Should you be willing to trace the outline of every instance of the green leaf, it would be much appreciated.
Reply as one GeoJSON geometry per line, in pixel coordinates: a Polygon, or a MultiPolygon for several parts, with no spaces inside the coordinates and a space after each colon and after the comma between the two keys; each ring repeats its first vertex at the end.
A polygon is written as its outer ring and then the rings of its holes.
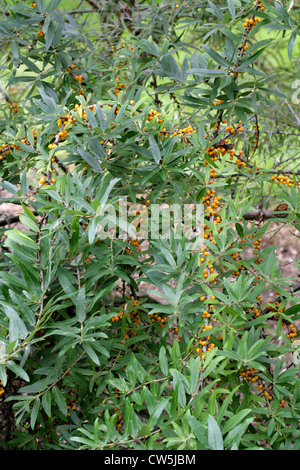
{"type": "Polygon", "coordinates": [[[297,35],[296,31],[293,31],[289,40],[288,47],[288,56],[290,60],[292,60],[293,50],[297,35]]]}
{"type": "Polygon", "coordinates": [[[14,57],[14,58],[18,60],[20,57],[20,51],[18,43],[15,41],[14,40],[11,44],[11,51],[14,57]]]}
{"type": "Polygon", "coordinates": [[[164,72],[167,76],[179,80],[181,79],[181,75],[176,61],[173,56],[170,55],[164,56],[161,61],[161,65],[164,72]]]}
{"type": "Polygon", "coordinates": [[[139,431],[138,436],[141,437],[145,437],[149,435],[151,431],[151,430],[148,424],[146,423],[145,425],[144,423],[139,431]]]}
{"type": "Polygon", "coordinates": [[[52,389],[52,395],[55,402],[59,408],[62,413],[67,417],[68,411],[64,395],[62,393],[58,388],[59,387],[55,386],[52,389]]]}
{"type": "Polygon", "coordinates": [[[189,363],[190,373],[191,373],[190,380],[190,392],[192,396],[196,391],[198,384],[200,373],[200,357],[198,356],[195,360],[192,356],[189,363]]]}
{"type": "Polygon", "coordinates": [[[23,368],[18,365],[13,361],[7,361],[6,364],[7,368],[9,369],[17,375],[27,382],[31,381],[28,375],[24,370],[23,368]]]}
{"type": "Polygon", "coordinates": [[[227,69],[229,67],[229,63],[222,57],[221,58],[220,54],[215,51],[208,46],[204,44],[202,44],[202,48],[212,57],[215,62],[224,67],[227,69]]]}
{"type": "Polygon", "coordinates": [[[28,331],[23,321],[20,317],[18,313],[11,307],[7,305],[3,305],[3,308],[6,314],[9,318],[9,339],[10,343],[20,338],[22,339],[26,337],[28,335],[28,331]]]}
{"type": "Polygon", "coordinates": [[[149,137],[149,142],[152,155],[156,163],[159,163],[161,160],[161,155],[159,147],[154,137],[150,134],[149,137]]]}
{"type": "Polygon", "coordinates": [[[243,228],[241,225],[242,224],[236,223],[235,222],[235,227],[238,234],[240,238],[243,238],[244,237],[244,233],[243,228]]]}
{"type": "Polygon", "coordinates": [[[279,15],[285,23],[288,28],[290,27],[290,17],[287,12],[285,8],[284,8],[282,4],[276,1],[275,2],[274,4],[279,14],[279,15]]]}
{"type": "Polygon", "coordinates": [[[210,1],[208,1],[210,8],[208,8],[206,9],[212,13],[223,22],[224,20],[223,14],[222,13],[217,7],[217,6],[210,1]]]}
{"type": "Polygon", "coordinates": [[[166,354],[166,350],[164,346],[162,346],[159,351],[159,360],[160,368],[162,372],[164,375],[168,375],[169,371],[168,364],[168,362],[166,354]]]}
{"type": "Polygon", "coordinates": [[[236,17],[235,16],[235,4],[234,0],[227,0],[228,8],[229,13],[232,18],[236,17]]]}
{"type": "Polygon", "coordinates": [[[57,270],[57,276],[59,281],[62,288],[66,294],[71,294],[77,291],[77,282],[75,276],[66,269],[60,266],[57,270]]]}
{"type": "Polygon", "coordinates": [[[101,170],[100,162],[90,153],[80,148],[78,149],[77,150],[78,154],[88,163],[93,171],[99,173],[101,170]]]}
{"type": "Polygon", "coordinates": [[[7,377],[6,368],[4,364],[0,364],[0,379],[2,382],[3,387],[5,387],[7,383],[7,377]]]}
{"type": "Polygon", "coordinates": [[[86,304],[85,287],[82,287],[79,291],[75,302],[74,303],[76,307],[76,316],[79,322],[83,322],[85,320],[86,316],[86,304]]]}
{"type": "Polygon", "coordinates": [[[16,186],[9,182],[5,181],[0,181],[0,186],[7,191],[15,196],[18,196],[18,188],[16,186]]]}
{"type": "Polygon", "coordinates": [[[224,450],[222,434],[220,428],[217,423],[213,416],[209,415],[208,418],[208,444],[210,449],[213,450],[224,450]]]}
{"type": "Polygon", "coordinates": [[[12,240],[21,245],[34,251],[38,250],[38,245],[28,236],[23,233],[15,228],[12,230],[6,231],[5,233],[10,241],[11,240],[12,240]]]}
{"type": "Polygon", "coordinates": [[[102,132],[105,132],[106,128],[106,120],[103,112],[98,103],[96,105],[96,115],[102,132]]]}
{"type": "Polygon", "coordinates": [[[242,421],[243,421],[245,417],[251,413],[252,413],[252,409],[246,409],[239,411],[239,412],[230,418],[226,421],[223,427],[223,432],[226,433],[228,432],[235,427],[242,421]]]}
{"type": "Polygon", "coordinates": [[[31,61],[27,58],[23,56],[20,56],[20,58],[24,64],[28,67],[28,69],[35,73],[39,74],[40,73],[40,69],[31,61]]]}
{"type": "Polygon", "coordinates": [[[92,360],[94,362],[98,365],[100,365],[99,359],[97,355],[91,345],[91,342],[86,342],[85,340],[82,344],[83,348],[86,352],[88,355],[92,360]]]}
{"type": "Polygon", "coordinates": [[[230,431],[226,437],[225,442],[226,447],[228,444],[233,442],[233,448],[238,449],[241,440],[243,435],[250,424],[253,422],[254,418],[252,417],[245,420],[245,421],[240,424],[236,426],[230,431]]]}
{"type": "Polygon", "coordinates": [[[34,222],[32,218],[28,217],[27,215],[21,214],[20,213],[19,218],[20,222],[24,224],[24,225],[28,227],[35,233],[36,233],[40,230],[39,229],[38,225],[34,222]]]}
{"type": "Polygon", "coordinates": [[[42,405],[45,411],[49,418],[50,416],[51,418],[51,394],[50,390],[47,390],[42,396],[42,405]]]}
{"type": "Polygon", "coordinates": [[[90,245],[92,245],[94,243],[95,237],[97,233],[97,230],[99,226],[100,216],[95,216],[90,222],[88,226],[88,240],[90,245]]]}
{"type": "Polygon", "coordinates": [[[160,53],[155,44],[147,40],[139,40],[135,39],[135,40],[138,44],[139,47],[145,52],[156,57],[160,57],[160,53]]]}
{"type": "Polygon", "coordinates": [[[169,401],[168,399],[162,399],[156,406],[150,416],[149,421],[148,419],[148,424],[151,430],[152,430],[155,425],[156,425],[157,421],[161,415],[163,411],[166,407],[169,401]]]}
{"type": "Polygon", "coordinates": [[[39,410],[40,404],[40,399],[38,398],[37,397],[34,401],[33,407],[31,411],[30,420],[30,424],[32,429],[34,429],[35,425],[39,410]]]}
{"type": "Polygon", "coordinates": [[[189,423],[196,438],[199,442],[204,448],[208,448],[209,447],[208,442],[208,432],[205,426],[198,421],[194,416],[191,416],[187,415],[187,418],[189,423]]]}
{"type": "Polygon", "coordinates": [[[203,148],[206,148],[206,144],[205,131],[203,123],[200,123],[198,132],[198,136],[200,143],[203,148]]]}

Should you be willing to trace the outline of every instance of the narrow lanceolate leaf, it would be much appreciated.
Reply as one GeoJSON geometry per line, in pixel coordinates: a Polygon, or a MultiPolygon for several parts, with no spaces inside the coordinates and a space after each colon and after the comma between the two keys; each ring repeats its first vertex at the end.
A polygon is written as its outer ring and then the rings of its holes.
{"type": "Polygon", "coordinates": [[[155,44],[147,40],[136,40],[139,46],[142,50],[148,54],[158,57],[160,56],[160,53],[155,44]]]}
{"type": "Polygon", "coordinates": [[[204,44],[202,44],[202,48],[207,52],[212,59],[220,65],[226,68],[230,67],[229,66],[228,62],[218,53],[212,49],[208,46],[204,44]]]}
{"type": "Polygon", "coordinates": [[[153,157],[156,163],[159,163],[161,159],[161,155],[160,150],[157,143],[155,139],[152,135],[149,135],[149,139],[150,149],[153,157]]]}
{"type": "Polygon", "coordinates": [[[96,353],[90,344],[90,343],[85,342],[84,341],[82,345],[84,350],[85,350],[88,355],[92,360],[94,362],[98,365],[100,365],[99,359],[96,353]]]}
{"type": "Polygon", "coordinates": [[[231,417],[231,418],[227,420],[223,428],[223,432],[225,433],[229,431],[235,427],[248,415],[253,411],[249,408],[250,409],[245,409],[240,411],[235,415],[231,417]]]}
{"type": "Polygon", "coordinates": [[[57,388],[59,387],[54,386],[52,389],[52,392],[53,398],[55,402],[59,408],[62,413],[63,413],[66,417],[68,412],[66,403],[65,398],[61,391],[57,388]]]}
{"type": "Polygon", "coordinates": [[[49,418],[50,416],[51,418],[51,393],[49,390],[42,395],[42,405],[45,411],[49,418]]]}
{"type": "Polygon", "coordinates": [[[200,123],[198,133],[199,143],[200,141],[201,146],[205,148],[206,146],[205,130],[204,127],[203,123],[200,123]]]}
{"type": "Polygon", "coordinates": [[[4,364],[0,364],[0,379],[2,382],[2,386],[5,387],[7,382],[7,379],[6,368],[4,364]]]}
{"type": "Polygon", "coordinates": [[[213,416],[210,415],[208,418],[208,443],[211,450],[223,450],[223,440],[221,431],[216,421],[213,416]]]}
{"type": "Polygon", "coordinates": [[[21,55],[20,58],[22,61],[28,68],[31,71],[38,74],[40,73],[40,69],[33,63],[35,62],[33,62],[27,58],[21,55]]]}
{"type": "Polygon", "coordinates": [[[86,314],[86,302],[85,291],[85,287],[82,287],[79,291],[75,302],[76,310],[76,316],[79,322],[83,322],[85,320],[86,314]]]}
{"type": "Polygon", "coordinates": [[[9,338],[10,342],[12,342],[17,339],[26,337],[28,333],[28,331],[25,324],[21,318],[20,317],[16,310],[9,306],[4,304],[3,307],[4,310],[9,319],[9,338]]]}
{"type": "Polygon", "coordinates": [[[5,233],[9,239],[14,241],[22,246],[23,246],[34,251],[38,249],[38,245],[29,237],[22,232],[14,228],[14,230],[10,230],[6,232],[5,233]]]}
{"type": "Polygon", "coordinates": [[[102,132],[104,132],[106,128],[106,121],[105,116],[102,111],[98,103],[96,105],[96,114],[99,124],[100,127],[102,132]]]}
{"type": "Polygon", "coordinates": [[[39,410],[40,404],[40,399],[38,398],[37,397],[34,401],[33,407],[31,411],[30,422],[31,428],[34,429],[35,425],[39,410]]]}
{"type": "Polygon", "coordinates": [[[231,17],[235,17],[235,4],[234,0],[227,0],[228,8],[229,13],[231,17]]]}
{"type": "Polygon", "coordinates": [[[7,368],[9,369],[24,380],[28,382],[30,381],[28,374],[27,374],[23,368],[16,364],[15,363],[14,361],[8,361],[6,364],[7,368]]]}
{"type": "Polygon", "coordinates": [[[290,60],[292,59],[292,55],[295,42],[297,34],[296,32],[293,32],[290,37],[288,45],[288,56],[290,60]]]}
{"type": "Polygon", "coordinates": [[[160,416],[167,405],[169,400],[167,399],[162,399],[156,406],[151,414],[148,424],[152,430],[160,416]]]}
{"type": "Polygon", "coordinates": [[[199,379],[200,371],[200,356],[198,356],[195,360],[192,356],[189,363],[190,371],[190,394],[194,394],[197,388],[199,379]]]}
{"type": "Polygon", "coordinates": [[[163,374],[167,375],[169,371],[168,365],[168,361],[166,355],[166,350],[164,346],[163,345],[160,349],[159,356],[159,360],[160,368],[163,373],[163,374]]]}
{"type": "Polygon", "coordinates": [[[7,181],[0,181],[0,186],[7,191],[15,196],[19,195],[18,194],[18,188],[14,184],[10,183],[7,181]]]}
{"type": "Polygon", "coordinates": [[[51,46],[54,38],[54,34],[55,32],[53,23],[51,22],[48,27],[46,32],[45,33],[45,45],[46,49],[49,49],[51,46]]]}
{"type": "Polygon", "coordinates": [[[208,11],[210,11],[218,18],[222,21],[224,21],[224,18],[222,12],[218,9],[216,5],[210,1],[208,1],[210,8],[207,8],[208,11]]]}

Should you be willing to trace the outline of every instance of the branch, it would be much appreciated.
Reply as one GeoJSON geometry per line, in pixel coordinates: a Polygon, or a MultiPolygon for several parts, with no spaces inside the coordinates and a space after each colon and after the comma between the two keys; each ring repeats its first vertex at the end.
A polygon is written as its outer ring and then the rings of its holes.
{"type": "Polygon", "coordinates": [[[13,103],[7,94],[5,90],[0,87],[0,92],[3,96],[6,101],[10,104],[12,105],[13,103]]]}
{"type": "Polygon", "coordinates": [[[280,212],[263,210],[259,211],[255,211],[249,210],[242,217],[246,220],[263,220],[275,218],[282,218],[286,219],[288,217],[289,213],[289,212],[282,213],[280,212]]]}
{"type": "MultiPolygon", "coordinates": [[[[3,219],[0,219],[0,227],[7,226],[5,225],[10,225],[10,224],[19,222],[20,218],[19,215],[14,215],[16,216],[9,216],[3,219]]],[[[33,212],[34,215],[39,215],[38,212],[34,211],[33,212]]]]}
{"type": "Polygon", "coordinates": [[[92,8],[96,10],[97,11],[101,10],[101,5],[98,5],[97,2],[96,2],[92,0],[86,0],[87,3],[92,6],[92,8]]]}
{"type": "MultiPolygon", "coordinates": [[[[296,285],[289,290],[288,293],[292,293],[292,294],[297,292],[300,291],[300,284],[299,284],[297,285],[296,285]]],[[[263,315],[269,312],[269,307],[266,307],[261,313],[261,315],[263,315]]],[[[282,300],[280,296],[278,296],[272,303],[280,302],[282,300]]]]}

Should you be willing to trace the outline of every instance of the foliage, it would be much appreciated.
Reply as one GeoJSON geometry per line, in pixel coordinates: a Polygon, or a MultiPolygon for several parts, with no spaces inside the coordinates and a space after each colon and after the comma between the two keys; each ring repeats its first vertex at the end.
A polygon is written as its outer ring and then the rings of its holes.
{"type": "Polygon", "coordinates": [[[294,80],[299,70],[295,51],[299,50],[299,19],[296,1],[287,3],[249,0],[207,1],[86,1],[68,11],[58,0],[28,2],[2,1],[0,28],[2,84],[1,124],[1,186],[6,192],[1,202],[15,203],[21,225],[8,227],[9,220],[1,221],[0,317],[1,325],[1,400],[13,406],[16,427],[9,445],[19,449],[241,449],[299,449],[299,390],[297,278],[283,278],[274,246],[263,246],[266,232],[287,226],[297,232],[300,228],[298,151],[299,105],[290,101],[294,80]],[[154,239],[145,235],[143,225],[155,204],[204,204],[204,247],[190,250],[187,238],[176,238],[173,230],[154,239]],[[117,211],[117,235],[125,228],[119,205],[123,197],[136,211],[130,219],[139,230],[122,239],[109,230],[108,205],[117,211]],[[272,62],[274,45],[286,52],[280,73],[272,62]],[[14,396],[6,396],[7,385],[18,376],[21,385],[14,396]],[[101,223],[107,231],[99,233],[101,223]]]}

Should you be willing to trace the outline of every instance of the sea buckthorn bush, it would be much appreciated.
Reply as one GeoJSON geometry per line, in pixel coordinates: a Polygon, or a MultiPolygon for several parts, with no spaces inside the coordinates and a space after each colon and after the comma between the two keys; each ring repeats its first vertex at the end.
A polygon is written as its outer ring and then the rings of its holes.
{"type": "Polygon", "coordinates": [[[291,99],[299,67],[299,6],[294,2],[235,0],[204,1],[190,0],[60,2],[56,0],[1,1],[0,29],[1,59],[1,119],[0,166],[1,204],[10,203],[16,210],[9,216],[2,205],[0,268],[0,408],[9,412],[10,429],[0,415],[2,447],[27,450],[118,449],[149,450],[247,450],[251,449],[294,450],[300,449],[299,312],[298,258],[291,260],[289,275],[284,275],[277,249],[269,240],[278,231],[296,242],[300,236],[299,185],[299,101],[291,99]],[[202,206],[202,243],[191,250],[188,238],[174,236],[175,204],[202,206]],[[155,206],[169,208],[170,228],[166,236],[148,237],[155,206]],[[121,215],[123,199],[129,207],[130,234],[120,237],[125,225],[121,215]],[[105,210],[111,206],[118,215],[114,221],[105,210]]]}

